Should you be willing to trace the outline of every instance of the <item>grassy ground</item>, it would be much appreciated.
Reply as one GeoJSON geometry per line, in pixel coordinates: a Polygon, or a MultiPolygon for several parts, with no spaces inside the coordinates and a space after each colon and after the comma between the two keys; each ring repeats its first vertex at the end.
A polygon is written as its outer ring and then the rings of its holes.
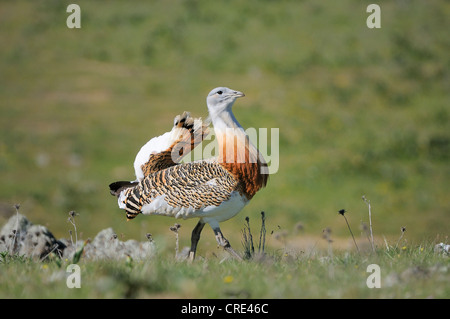
{"type": "MultiPolygon", "coordinates": [[[[323,228],[332,228],[334,238],[348,238],[347,226],[337,213],[338,209],[346,208],[350,224],[357,236],[364,237],[360,224],[368,224],[367,208],[360,196],[366,195],[372,202],[374,231],[382,247],[384,235],[390,242],[399,237],[401,227],[406,226],[409,241],[417,243],[431,243],[448,236],[450,205],[448,194],[450,175],[449,94],[449,2],[442,0],[381,3],[382,29],[366,28],[367,2],[347,0],[338,2],[296,1],[262,2],[258,0],[217,2],[207,1],[159,1],[128,4],[121,1],[77,1],[81,8],[82,29],[67,29],[66,22],[68,1],[0,1],[0,155],[0,224],[14,212],[13,205],[20,202],[22,213],[35,223],[46,225],[57,237],[68,237],[67,212],[74,210],[79,213],[78,226],[83,238],[92,237],[101,229],[112,227],[125,238],[143,239],[149,231],[163,248],[172,251],[172,235],[168,228],[174,221],[166,218],[141,216],[128,224],[106,187],[112,180],[133,179],[132,161],[139,148],[150,138],[168,130],[174,116],[185,110],[206,118],[205,96],[214,86],[225,85],[247,93],[236,105],[234,113],[244,127],[279,128],[279,171],[271,176],[267,188],[261,191],[239,216],[221,226],[234,247],[239,247],[245,215],[255,221],[264,210],[268,218],[268,231],[285,231],[289,237],[295,235],[295,225],[302,223],[305,235],[320,238],[323,228]]],[[[216,249],[212,232],[205,231],[199,249],[204,256],[216,249]]],[[[187,243],[195,221],[182,221],[181,241],[187,243]]],[[[220,280],[225,277],[225,267],[206,260],[206,269],[216,270],[220,280]]],[[[348,273],[348,266],[336,265],[336,275],[348,273]]],[[[178,266],[169,260],[156,262],[159,268],[166,262],[168,268],[178,266]]],[[[273,295],[261,288],[260,292],[251,291],[252,296],[273,295]]],[[[263,269],[257,262],[247,266],[257,272],[263,269]]],[[[40,265],[25,264],[23,271],[31,271],[40,265]]],[[[179,296],[174,286],[162,291],[179,296]]],[[[292,267],[276,261],[269,267],[292,267]]],[[[234,285],[241,283],[239,275],[233,273],[234,285]]],[[[93,277],[102,266],[85,266],[94,268],[93,277]]],[[[158,271],[147,265],[142,271],[158,271]]],[[[193,271],[201,272],[201,265],[195,265],[193,271]]],[[[307,265],[303,258],[295,264],[307,265]]],[[[365,264],[359,259],[360,273],[365,264]]]]}
{"type": "Polygon", "coordinates": [[[3,258],[0,265],[2,274],[0,281],[2,287],[0,294],[0,298],[212,298],[446,298],[450,295],[449,258],[435,253],[431,244],[421,244],[401,247],[380,248],[374,253],[359,254],[341,250],[317,250],[307,253],[303,251],[271,251],[263,257],[256,257],[252,260],[241,263],[233,260],[220,261],[221,257],[200,258],[192,264],[178,261],[172,256],[160,256],[150,261],[114,261],[80,262],[81,288],[67,289],[66,279],[73,272],[67,272],[66,268],[71,261],[65,261],[60,265],[55,262],[38,263],[18,258],[3,258]],[[369,288],[366,283],[373,270],[367,271],[370,264],[377,264],[380,268],[380,288],[369,288]]]}

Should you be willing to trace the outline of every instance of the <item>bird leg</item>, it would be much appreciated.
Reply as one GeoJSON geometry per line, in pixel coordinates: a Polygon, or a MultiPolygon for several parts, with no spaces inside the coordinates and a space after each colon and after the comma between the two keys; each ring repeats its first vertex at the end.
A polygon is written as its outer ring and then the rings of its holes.
{"type": "Polygon", "coordinates": [[[219,245],[223,247],[226,251],[230,253],[232,257],[236,258],[237,260],[242,261],[242,257],[232,248],[229,242],[223,235],[220,229],[221,228],[214,228],[213,230],[215,234],[216,239],[219,245]]]}
{"type": "Polygon", "coordinates": [[[189,253],[188,260],[192,262],[194,260],[198,242],[199,241],[201,232],[205,224],[205,223],[200,220],[199,221],[194,229],[193,229],[191,237],[191,247],[189,253]]]}

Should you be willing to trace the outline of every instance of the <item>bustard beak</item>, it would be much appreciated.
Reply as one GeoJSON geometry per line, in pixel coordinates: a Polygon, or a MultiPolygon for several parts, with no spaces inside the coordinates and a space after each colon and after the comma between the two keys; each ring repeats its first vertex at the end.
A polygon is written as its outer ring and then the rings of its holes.
{"type": "Polygon", "coordinates": [[[237,97],[235,98],[243,97],[246,95],[242,92],[238,91],[233,91],[233,96],[237,97]]]}

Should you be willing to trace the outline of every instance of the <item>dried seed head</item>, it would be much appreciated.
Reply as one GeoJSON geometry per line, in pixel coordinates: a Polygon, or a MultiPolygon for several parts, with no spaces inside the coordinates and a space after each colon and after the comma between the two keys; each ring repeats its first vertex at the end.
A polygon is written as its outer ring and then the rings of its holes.
{"type": "Polygon", "coordinates": [[[289,233],[285,230],[280,230],[282,231],[279,231],[275,233],[274,232],[274,237],[275,239],[280,241],[284,241],[288,234],[289,233]]]}
{"type": "Polygon", "coordinates": [[[297,222],[299,223],[296,223],[294,227],[296,232],[302,231],[304,230],[304,226],[301,222],[297,222]]]}
{"type": "Polygon", "coordinates": [[[152,236],[150,233],[148,233],[147,232],[146,237],[151,243],[153,241],[152,236]]]}
{"type": "Polygon", "coordinates": [[[345,209],[341,209],[337,212],[341,215],[343,215],[347,212],[346,211],[345,209]]]}
{"type": "Polygon", "coordinates": [[[330,230],[332,229],[328,227],[322,230],[323,234],[322,237],[328,241],[328,243],[332,243],[333,241],[330,236],[332,231],[330,230]]]}
{"type": "Polygon", "coordinates": [[[406,230],[406,227],[404,226],[401,227],[401,231],[403,234],[406,230]]]}
{"type": "Polygon", "coordinates": [[[370,204],[370,200],[368,200],[365,196],[364,194],[362,197],[362,199],[366,204],[370,204]]]}
{"type": "Polygon", "coordinates": [[[19,210],[20,206],[20,204],[15,204],[14,207],[16,210],[19,210]]]}
{"type": "Polygon", "coordinates": [[[73,210],[69,212],[69,217],[71,218],[75,218],[73,217],[78,216],[78,214],[74,211],[73,210]]]}
{"type": "Polygon", "coordinates": [[[177,233],[179,228],[181,227],[181,225],[177,223],[176,223],[168,229],[170,229],[170,230],[177,233]]]}

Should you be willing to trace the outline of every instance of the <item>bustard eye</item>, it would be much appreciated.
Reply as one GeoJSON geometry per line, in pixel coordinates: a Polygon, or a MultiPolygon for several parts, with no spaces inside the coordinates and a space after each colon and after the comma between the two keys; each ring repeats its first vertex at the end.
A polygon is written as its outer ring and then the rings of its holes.
{"type": "Polygon", "coordinates": [[[217,94],[221,95],[223,92],[224,91],[220,90],[216,92],[217,94]]]}

